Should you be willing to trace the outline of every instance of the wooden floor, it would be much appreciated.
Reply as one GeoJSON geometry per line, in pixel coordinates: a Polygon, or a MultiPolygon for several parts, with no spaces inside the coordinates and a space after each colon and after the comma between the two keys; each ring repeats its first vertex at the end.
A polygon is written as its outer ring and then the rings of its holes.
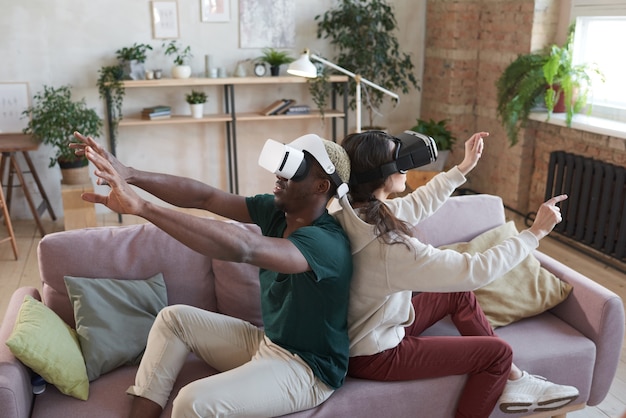
{"type": "MultiPolygon", "coordinates": [[[[19,259],[15,262],[10,243],[6,242],[0,245],[0,319],[3,317],[10,297],[14,290],[22,286],[32,286],[40,288],[39,276],[36,251],[40,235],[33,220],[13,221],[13,225],[18,241],[19,259]]],[[[626,275],[619,271],[596,260],[577,250],[570,247],[555,239],[548,237],[541,241],[540,250],[587,276],[592,278],[602,285],[613,291],[626,301],[626,275]]],[[[573,418],[619,418],[626,410],[626,344],[622,349],[622,354],[616,377],[606,398],[600,405],[569,413],[567,416],[573,418]]],[[[63,231],[63,218],[53,222],[44,215],[44,223],[47,232],[63,231]]],[[[98,215],[98,225],[119,225],[117,221],[117,215],[98,215]]],[[[124,215],[123,224],[141,223],[140,219],[124,215]]],[[[6,231],[0,223],[0,239],[6,236],[6,231]]],[[[510,214],[510,217],[520,223],[515,214],[510,214]]],[[[80,249],[76,249],[76,257],[81,257],[80,249]]],[[[71,262],[71,260],[59,260],[59,262],[71,262]]]]}

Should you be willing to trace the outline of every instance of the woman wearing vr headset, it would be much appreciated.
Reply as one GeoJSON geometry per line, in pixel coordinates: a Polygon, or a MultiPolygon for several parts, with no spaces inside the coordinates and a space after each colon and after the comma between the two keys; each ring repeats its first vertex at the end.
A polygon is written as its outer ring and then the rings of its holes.
{"type": "Polygon", "coordinates": [[[349,344],[346,323],[352,263],[348,239],[338,223],[328,214],[326,207],[333,194],[346,189],[350,171],[348,156],[338,144],[323,140],[316,135],[305,135],[286,145],[270,142],[269,156],[265,147],[260,163],[277,175],[273,193],[246,197],[225,192],[194,180],[170,175],[141,171],[125,166],[91,138],[75,133],[80,144],[73,144],[77,154],[85,154],[97,169],[98,184],[108,184],[112,188],[108,195],[85,193],[82,199],[105,205],[115,212],[141,216],[195,251],[216,259],[248,263],[260,267],[259,275],[263,328],[243,320],[189,306],[179,305],[168,306],[159,313],[150,331],[146,348],[133,385],[126,392],[134,396],[130,416],[140,418],[159,417],[168,400],[176,378],[191,351],[221,373],[192,381],[180,390],[173,402],[172,417],[255,416],[278,416],[315,407],[325,401],[344,381],[347,369],[349,344]],[[262,235],[230,223],[192,215],[151,203],[138,196],[129,183],[177,207],[197,208],[242,222],[255,223],[261,227],[262,235]]]}
{"type": "Polygon", "coordinates": [[[465,180],[465,175],[475,167],[483,150],[483,139],[488,133],[478,132],[465,142],[465,156],[462,162],[448,171],[437,175],[426,185],[403,197],[388,200],[389,194],[405,191],[406,174],[407,164],[402,140],[377,130],[348,135],[342,143],[351,160],[351,176],[349,196],[340,200],[342,209],[334,214],[350,238],[353,253],[354,273],[351,286],[348,322],[350,341],[349,375],[359,378],[387,381],[422,379],[450,375],[469,375],[457,406],[456,417],[488,417],[498,402],[502,411],[512,413],[541,404],[543,408],[559,408],[579,396],[575,387],[557,385],[522,371],[512,364],[512,348],[503,340],[496,337],[472,291],[503,275],[530,254],[561,219],[557,203],[565,199],[565,195],[552,198],[541,206],[533,224],[528,230],[481,254],[472,255],[434,248],[411,236],[411,227],[435,212],[465,180]],[[449,314],[462,337],[419,337],[424,330],[449,314]]]}

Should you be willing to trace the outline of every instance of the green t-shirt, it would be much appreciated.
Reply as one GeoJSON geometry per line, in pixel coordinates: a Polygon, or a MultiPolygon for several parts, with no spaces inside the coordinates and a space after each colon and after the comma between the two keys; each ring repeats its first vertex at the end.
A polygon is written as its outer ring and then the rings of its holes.
{"type": "MultiPolygon", "coordinates": [[[[347,317],[349,290],[352,273],[352,258],[348,239],[340,225],[326,212],[309,226],[299,228],[287,238],[298,248],[306,259],[312,271],[295,274],[286,274],[260,269],[261,308],[266,335],[275,343],[301,357],[311,368],[317,377],[333,388],[339,388],[343,383],[347,370],[349,351],[349,341],[347,331],[347,317]]],[[[274,196],[267,194],[247,198],[247,205],[252,220],[261,227],[263,235],[273,237],[282,237],[286,226],[285,214],[274,206],[274,196]]]]}

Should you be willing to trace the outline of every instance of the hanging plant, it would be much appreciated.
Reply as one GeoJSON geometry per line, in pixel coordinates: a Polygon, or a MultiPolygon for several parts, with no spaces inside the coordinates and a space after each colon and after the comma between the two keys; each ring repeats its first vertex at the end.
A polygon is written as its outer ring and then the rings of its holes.
{"type": "Polygon", "coordinates": [[[119,121],[123,118],[122,109],[125,92],[125,88],[123,83],[124,71],[122,65],[115,65],[113,66],[105,66],[100,69],[97,84],[100,98],[105,100],[107,107],[106,111],[109,113],[109,119],[113,122],[109,128],[116,134],[119,121]]]}
{"type": "Polygon", "coordinates": [[[329,69],[325,66],[320,66],[318,69],[317,77],[313,79],[308,79],[307,82],[309,85],[309,91],[313,101],[316,105],[320,113],[323,122],[325,116],[325,110],[328,105],[328,98],[331,92],[331,85],[329,82],[329,69]]]}

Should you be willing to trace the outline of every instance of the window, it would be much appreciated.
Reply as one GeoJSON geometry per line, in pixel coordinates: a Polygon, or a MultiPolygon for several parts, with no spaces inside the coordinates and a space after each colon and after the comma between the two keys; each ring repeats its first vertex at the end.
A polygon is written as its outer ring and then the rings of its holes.
{"type": "Polygon", "coordinates": [[[605,84],[598,80],[593,80],[593,92],[589,100],[592,106],[591,115],[607,119],[626,122],[626,79],[623,75],[623,69],[626,65],[626,57],[623,53],[623,43],[626,38],[626,1],[606,0],[599,1],[585,0],[572,0],[572,21],[576,21],[576,28],[574,44],[574,61],[579,63],[584,62],[596,62],[605,77],[605,84]]]}

